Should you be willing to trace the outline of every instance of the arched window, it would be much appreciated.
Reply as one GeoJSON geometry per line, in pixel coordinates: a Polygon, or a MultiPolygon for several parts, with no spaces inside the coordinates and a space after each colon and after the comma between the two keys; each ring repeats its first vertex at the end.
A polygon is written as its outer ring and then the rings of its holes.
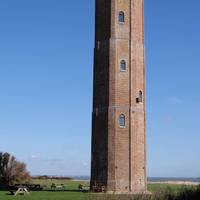
{"type": "Polygon", "coordinates": [[[126,71],[126,61],[125,60],[121,60],[120,65],[120,71],[126,71]]]}
{"type": "Polygon", "coordinates": [[[125,115],[123,114],[122,113],[119,117],[119,126],[121,127],[125,127],[125,115]]]}
{"type": "Polygon", "coordinates": [[[118,21],[122,23],[125,22],[125,15],[123,11],[121,11],[119,12],[118,21]]]}

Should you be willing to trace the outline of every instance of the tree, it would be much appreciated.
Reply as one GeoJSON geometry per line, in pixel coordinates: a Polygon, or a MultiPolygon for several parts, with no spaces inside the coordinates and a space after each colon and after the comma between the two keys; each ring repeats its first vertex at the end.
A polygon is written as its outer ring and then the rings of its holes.
{"type": "Polygon", "coordinates": [[[31,177],[29,173],[26,168],[26,164],[21,162],[17,161],[15,157],[6,152],[7,153],[0,152],[0,182],[4,184],[12,185],[16,183],[22,183],[29,182],[31,179],[31,177]]]}

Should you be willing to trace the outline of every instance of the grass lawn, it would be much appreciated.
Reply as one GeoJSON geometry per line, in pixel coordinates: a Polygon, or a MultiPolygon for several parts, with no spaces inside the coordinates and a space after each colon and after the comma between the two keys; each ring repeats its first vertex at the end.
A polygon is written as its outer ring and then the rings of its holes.
{"type": "MultiPolygon", "coordinates": [[[[159,190],[163,190],[167,189],[170,190],[170,191],[175,193],[179,191],[184,187],[183,185],[171,184],[170,185],[168,184],[152,183],[154,184],[149,184],[148,186],[148,190],[152,192],[158,191],[159,190]]],[[[188,187],[190,187],[189,185],[188,187]]]]}
{"type": "Polygon", "coordinates": [[[29,195],[23,196],[14,196],[8,195],[9,193],[10,192],[0,191],[0,199],[3,200],[11,200],[13,199],[20,200],[24,199],[22,200],[82,200],[87,199],[87,195],[89,194],[86,194],[78,192],[50,192],[46,191],[38,192],[30,192],[32,193],[28,196],[29,195]]]}
{"type": "MultiPolygon", "coordinates": [[[[79,192],[77,189],[79,184],[82,184],[87,186],[90,184],[87,182],[79,181],[59,180],[34,180],[33,183],[37,184],[46,185],[46,187],[44,191],[31,192],[30,195],[20,196],[14,196],[10,195],[8,191],[0,191],[0,200],[10,200],[14,199],[19,200],[84,200],[91,199],[89,200],[102,199],[108,199],[103,197],[105,195],[99,196],[101,198],[96,198],[94,194],[92,195],[86,192],[79,192]],[[59,184],[63,184],[66,186],[65,191],[50,191],[50,187],[52,183],[59,184]]],[[[172,193],[175,193],[182,189],[182,186],[178,185],[157,184],[149,184],[148,188],[150,192],[154,192],[160,189],[164,189],[168,188],[172,193]]]]}
{"type": "Polygon", "coordinates": [[[46,186],[44,189],[44,191],[33,191],[29,194],[31,195],[20,196],[22,195],[17,196],[13,196],[9,194],[11,192],[7,191],[0,191],[0,200],[9,200],[13,199],[20,200],[82,200],[87,199],[88,195],[88,193],[79,192],[78,189],[78,185],[81,184],[86,185],[86,186],[90,184],[88,182],[78,181],[61,180],[57,180],[51,179],[53,180],[33,180],[32,184],[41,184],[42,186],[46,186]],[[66,186],[65,187],[64,191],[58,191],[60,190],[53,191],[52,192],[50,188],[52,183],[59,184],[63,184],[66,186]]]}

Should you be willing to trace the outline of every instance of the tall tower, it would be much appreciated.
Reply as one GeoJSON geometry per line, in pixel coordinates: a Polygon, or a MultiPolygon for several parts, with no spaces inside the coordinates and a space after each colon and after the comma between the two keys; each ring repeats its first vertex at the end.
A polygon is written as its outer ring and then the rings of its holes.
{"type": "Polygon", "coordinates": [[[95,27],[96,31],[95,38],[94,63],[94,85],[93,98],[92,131],[92,155],[91,178],[91,189],[99,188],[102,186],[106,187],[107,192],[124,193],[141,193],[146,191],[147,184],[146,177],[146,129],[145,106],[145,75],[144,52],[144,0],[96,0],[96,22],[95,27]]]}

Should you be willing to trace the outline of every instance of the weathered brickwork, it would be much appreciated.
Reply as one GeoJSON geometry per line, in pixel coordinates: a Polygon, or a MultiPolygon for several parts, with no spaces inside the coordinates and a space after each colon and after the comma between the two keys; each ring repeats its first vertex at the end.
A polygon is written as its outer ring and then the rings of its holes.
{"type": "Polygon", "coordinates": [[[91,190],[95,186],[105,186],[108,192],[123,193],[141,193],[146,191],[147,184],[146,177],[146,129],[145,106],[145,75],[144,52],[144,12],[144,0],[96,0],[96,27],[94,58],[94,80],[92,126],[92,150],[91,183],[91,190]],[[122,113],[125,117],[125,126],[120,126],[119,117],[122,113]],[[120,66],[122,60],[126,61],[126,70],[121,71],[120,66]],[[124,12],[124,20],[120,22],[119,17],[120,12],[124,12]]]}

